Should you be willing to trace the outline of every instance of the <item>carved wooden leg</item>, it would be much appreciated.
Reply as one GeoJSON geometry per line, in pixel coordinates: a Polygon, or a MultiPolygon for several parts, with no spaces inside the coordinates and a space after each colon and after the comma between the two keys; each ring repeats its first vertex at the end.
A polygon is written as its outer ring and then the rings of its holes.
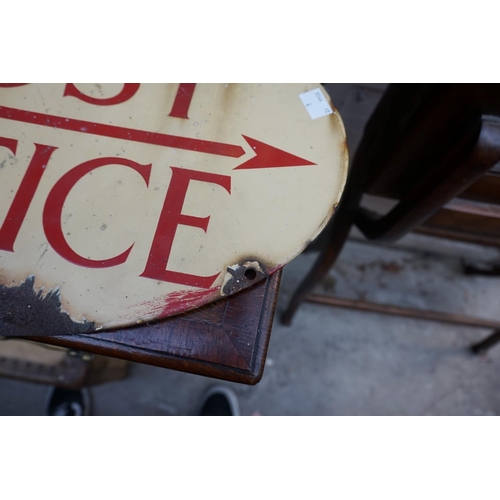
{"type": "Polygon", "coordinates": [[[323,279],[335,262],[348,236],[351,227],[355,219],[356,211],[361,199],[362,192],[358,184],[357,179],[354,179],[347,184],[341,203],[335,215],[325,229],[320,241],[321,241],[320,254],[312,268],[293,294],[287,308],[281,317],[281,322],[285,325],[290,325],[295,314],[298,308],[305,298],[322,279],[323,279]]]}

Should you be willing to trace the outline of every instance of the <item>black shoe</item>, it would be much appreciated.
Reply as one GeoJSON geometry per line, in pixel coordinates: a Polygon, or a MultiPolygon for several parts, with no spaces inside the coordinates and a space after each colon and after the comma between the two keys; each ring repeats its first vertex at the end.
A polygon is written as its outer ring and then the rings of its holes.
{"type": "Polygon", "coordinates": [[[46,415],[51,416],[86,416],[90,415],[90,392],[88,388],[84,388],[80,390],[74,390],[55,387],[51,387],[48,397],[45,412],[46,415]]]}
{"type": "Polygon", "coordinates": [[[197,415],[204,416],[240,416],[240,411],[237,397],[233,391],[224,386],[212,386],[203,396],[197,415]]]}

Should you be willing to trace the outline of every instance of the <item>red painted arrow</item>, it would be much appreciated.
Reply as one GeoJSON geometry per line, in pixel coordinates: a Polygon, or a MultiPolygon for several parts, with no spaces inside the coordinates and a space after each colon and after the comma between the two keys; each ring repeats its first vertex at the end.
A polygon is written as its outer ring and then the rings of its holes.
{"type": "MultiPolygon", "coordinates": [[[[245,151],[241,146],[197,139],[145,131],[69,118],[0,106],[0,117],[16,121],[89,134],[115,138],[137,142],[205,153],[222,156],[238,158],[244,155],[245,151]]],[[[315,164],[279,149],[248,137],[243,136],[256,155],[234,169],[250,169],[301,166],[315,165],[315,164]]]]}
{"type": "Polygon", "coordinates": [[[251,147],[255,151],[256,155],[234,169],[232,170],[245,169],[256,169],[282,167],[305,166],[316,165],[316,164],[284,151],[264,143],[243,135],[244,138],[251,147]]]}
{"type": "Polygon", "coordinates": [[[0,106],[0,118],[4,118],[17,121],[78,132],[127,140],[137,142],[218,155],[238,158],[245,154],[245,150],[240,146],[209,141],[193,138],[189,138],[122,127],[57,116],[0,106]]]}

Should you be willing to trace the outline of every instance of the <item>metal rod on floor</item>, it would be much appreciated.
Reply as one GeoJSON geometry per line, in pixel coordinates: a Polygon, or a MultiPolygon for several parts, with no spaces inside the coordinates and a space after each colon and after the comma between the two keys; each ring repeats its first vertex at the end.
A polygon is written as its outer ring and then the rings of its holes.
{"type": "Polygon", "coordinates": [[[314,294],[309,294],[305,300],[309,302],[370,312],[407,317],[417,319],[455,324],[459,325],[500,330],[500,321],[491,320],[443,312],[415,309],[383,304],[337,297],[314,294]]]}

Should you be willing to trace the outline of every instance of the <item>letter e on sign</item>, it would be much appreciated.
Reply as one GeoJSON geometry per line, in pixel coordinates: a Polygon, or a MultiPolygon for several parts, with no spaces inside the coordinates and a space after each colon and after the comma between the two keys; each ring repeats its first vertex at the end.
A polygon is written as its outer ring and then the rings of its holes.
{"type": "Polygon", "coordinates": [[[183,214],[182,209],[190,181],[198,181],[210,183],[221,186],[230,194],[231,190],[231,177],[229,176],[171,167],[173,173],[162,210],[145,270],[141,275],[148,278],[206,289],[210,288],[220,273],[204,277],[165,269],[172,247],[178,224],[199,228],[207,232],[210,216],[202,218],[183,214]]]}

